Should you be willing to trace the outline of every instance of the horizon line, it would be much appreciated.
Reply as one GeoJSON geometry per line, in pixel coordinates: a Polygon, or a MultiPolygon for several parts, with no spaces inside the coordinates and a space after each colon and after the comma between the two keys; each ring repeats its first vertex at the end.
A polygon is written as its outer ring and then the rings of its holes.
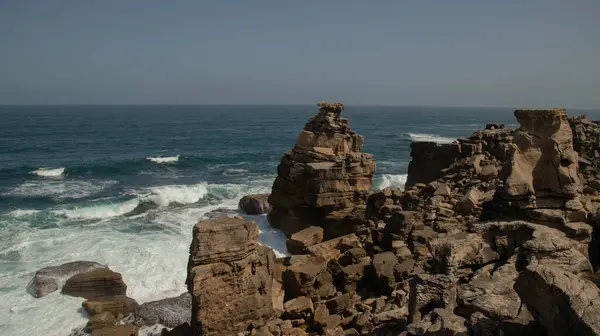
{"type": "MultiPolygon", "coordinates": [[[[35,103],[31,104],[0,104],[0,108],[7,107],[102,107],[106,106],[135,107],[158,107],[179,106],[183,107],[204,106],[264,106],[268,107],[273,106],[316,106],[316,103],[312,104],[304,103],[58,103],[44,104],[35,103]]],[[[469,106],[465,105],[441,105],[387,104],[343,104],[347,107],[400,107],[423,108],[468,108],[501,109],[538,108],[542,109],[547,108],[562,108],[578,110],[600,110],[600,108],[585,107],[545,106],[530,106],[522,107],[503,105],[497,105],[479,106],[473,105],[469,106]]]]}

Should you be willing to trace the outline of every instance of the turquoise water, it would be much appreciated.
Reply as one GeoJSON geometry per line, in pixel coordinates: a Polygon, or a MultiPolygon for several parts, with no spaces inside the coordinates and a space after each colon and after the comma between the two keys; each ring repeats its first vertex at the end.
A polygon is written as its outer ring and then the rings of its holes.
{"type": "MultiPolygon", "coordinates": [[[[87,320],[78,312],[82,299],[65,297],[57,293],[35,300],[24,291],[35,270],[43,267],[81,259],[101,262],[122,273],[128,286],[128,295],[141,302],[173,296],[184,291],[185,271],[192,227],[206,212],[222,207],[235,209],[238,199],[248,193],[269,192],[281,154],[294,145],[297,136],[316,108],[309,106],[73,106],[69,107],[0,107],[0,313],[0,328],[4,335],[42,334],[63,335],[87,320]]],[[[385,107],[348,107],[344,113],[353,129],[365,137],[365,151],[373,153],[377,160],[376,189],[388,186],[402,187],[410,155],[410,143],[413,139],[446,142],[469,135],[490,120],[516,126],[510,109],[385,107]]],[[[280,254],[286,254],[283,235],[269,227],[263,216],[254,216],[261,228],[261,242],[271,246],[280,254]]]]}

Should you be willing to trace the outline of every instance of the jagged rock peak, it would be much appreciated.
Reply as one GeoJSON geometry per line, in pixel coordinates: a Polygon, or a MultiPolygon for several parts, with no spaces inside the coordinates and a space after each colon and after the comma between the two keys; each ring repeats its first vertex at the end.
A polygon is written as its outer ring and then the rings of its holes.
{"type": "Polygon", "coordinates": [[[372,155],[360,152],[365,141],[362,136],[350,131],[349,121],[341,117],[344,105],[340,103],[329,104],[321,101],[318,113],[312,116],[299,135],[295,146],[283,155],[269,200],[272,208],[268,219],[273,226],[281,229],[289,236],[312,225],[324,227],[326,237],[334,237],[352,232],[352,228],[340,223],[353,209],[365,207],[367,198],[372,186],[375,161],[372,155]]]}

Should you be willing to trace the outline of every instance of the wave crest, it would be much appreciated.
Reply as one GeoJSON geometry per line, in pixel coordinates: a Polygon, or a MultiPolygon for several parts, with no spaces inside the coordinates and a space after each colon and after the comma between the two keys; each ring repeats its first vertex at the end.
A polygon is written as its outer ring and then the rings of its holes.
{"type": "Polygon", "coordinates": [[[54,214],[63,216],[69,219],[105,219],[120,216],[131,212],[137,208],[139,204],[139,199],[136,198],[131,200],[119,203],[114,203],[94,205],[85,207],[69,209],[57,210],[52,211],[54,214]]]}
{"type": "Polygon", "coordinates": [[[417,142],[433,142],[441,144],[448,144],[454,142],[456,139],[433,134],[417,133],[407,133],[407,134],[411,139],[412,141],[417,142]]]}
{"type": "Polygon", "coordinates": [[[159,206],[167,206],[173,203],[180,204],[192,204],[196,203],[205,197],[208,193],[207,183],[204,182],[193,185],[171,185],[149,188],[150,194],[146,198],[159,206]]]}
{"type": "Polygon", "coordinates": [[[227,170],[223,171],[222,175],[227,176],[239,176],[243,175],[249,171],[245,169],[225,169],[227,170]]]}
{"type": "Polygon", "coordinates": [[[61,167],[57,168],[40,168],[29,173],[42,177],[56,177],[60,176],[64,173],[65,169],[64,167],[61,167]]]}
{"type": "Polygon", "coordinates": [[[177,162],[179,159],[180,155],[175,155],[177,156],[165,157],[147,157],[146,159],[152,162],[157,163],[170,163],[177,162]]]}

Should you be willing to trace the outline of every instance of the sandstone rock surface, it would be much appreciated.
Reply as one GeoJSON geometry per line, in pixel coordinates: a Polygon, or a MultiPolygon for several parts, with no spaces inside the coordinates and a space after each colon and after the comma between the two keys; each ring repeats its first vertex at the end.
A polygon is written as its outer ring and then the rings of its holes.
{"type": "Polygon", "coordinates": [[[274,182],[269,201],[272,207],[269,217],[271,225],[282,230],[288,237],[297,232],[312,225],[323,227],[327,238],[338,236],[352,232],[352,228],[341,224],[347,215],[358,209],[364,210],[367,198],[372,187],[375,162],[372,155],[361,152],[364,141],[363,137],[351,131],[348,120],[341,118],[342,104],[319,103],[319,112],[311,118],[299,136],[296,145],[289,151],[285,153],[278,167],[278,176],[274,182]]]}
{"type": "Polygon", "coordinates": [[[46,267],[36,272],[34,276],[27,286],[27,292],[37,298],[42,297],[57,290],[62,289],[63,286],[68,279],[75,275],[91,271],[102,268],[106,268],[106,266],[95,262],[87,261],[76,261],[56,266],[46,267]]]}
{"type": "Polygon", "coordinates": [[[62,289],[62,293],[68,295],[81,297],[89,299],[107,296],[112,296],[125,295],[126,293],[127,287],[122,278],[121,274],[110,270],[106,268],[99,268],[88,272],[75,275],[68,279],[62,289]]]}
{"type": "Polygon", "coordinates": [[[272,296],[273,278],[275,270],[274,254],[271,249],[258,245],[258,225],[252,221],[247,221],[240,217],[219,217],[214,219],[201,221],[194,226],[188,266],[188,288],[192,298],[192,306],[191,327],[195,335],[221,335],[234,334],[247,330],[250,325],[263,325],[274,313],[272,296]]]}

